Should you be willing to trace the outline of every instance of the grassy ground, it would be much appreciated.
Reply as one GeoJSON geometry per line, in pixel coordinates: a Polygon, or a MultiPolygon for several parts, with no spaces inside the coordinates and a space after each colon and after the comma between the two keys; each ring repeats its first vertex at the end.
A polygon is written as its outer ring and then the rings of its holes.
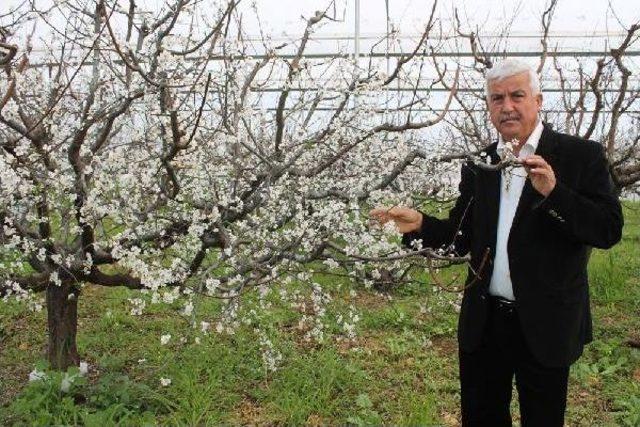
{"type": "MultiPolygon", "coordinates": [[[[382,293],[359,288],[356,295],[335,279],[319,278],[332,295],[331,312],[347,315],[351,303],[355,303],[361,317],[355,340],[344,340],[334,314],[327,317],[326,339],[323,343],[309,342],[298,325],[304,310],[294,310],[280,305],[276,294],[272,294],[273,309],[248,315],[253,323],[241,325],[235,335],[202,334],[172,308],[151,306],[142,317],[130,317],[127,299],[137,295],[124,289],[85,288],[79,303],[80,318],[78,344],[83,359],[90,364],[89,376],[78,378],[67,393],[60,393],[61,374],[47,381],[27,382],[28,374],[42,359],[46,341],[44,313],[27,313],[15,304],[0,304],[0,424],[49,425],[53,424],[120,425],[167,424],[183,425],[246,424],[328,424],[459,425],[457,362],[455,295],[436,290],[431,286],[411,286],[382,293]],[[257,326],[283,357],[276,372],[266,370],[262,360],[264,345],[253,330],[257,326]],[[160,335],[170,333],[172,337],[168,345],[160,345],[160,335]],[[171,379],[171,385],[161,386],[160,378],[171,379]]],[[[625,208],[626,223],[623,242],[608,252],[594,251],[590,268],[592,304],[594,314],[595,340],[571,370],[567,425],[640,425],[640,351],[631,344],[640,340],[640,205],[634,204],[625,208]]],[[[195,308],[200,314],[220,309],[218,301],[203,301],[195,308]]],[[[242,310],[254,308],[251,301],[242,310]]],[[[514,402],[514,415],[517,420],[517,406],[514,402]]]]}

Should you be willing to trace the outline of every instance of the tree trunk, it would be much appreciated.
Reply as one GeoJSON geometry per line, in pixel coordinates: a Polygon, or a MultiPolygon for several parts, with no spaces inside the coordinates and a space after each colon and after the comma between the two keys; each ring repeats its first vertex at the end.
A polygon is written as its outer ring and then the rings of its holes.
{"type": "Polygon", "coordinates": [[[49,339],[48,342],[48,360],[52,369],[57,370],[65,370],[70,366],[75,366],[79,365],[79,358],[76,345],[77,319],[77,307],[78,297],[80,292],[78,288],[69,284],[58,286],[50,284],[46,290],[47,300],[48,324],[49,339]]]}

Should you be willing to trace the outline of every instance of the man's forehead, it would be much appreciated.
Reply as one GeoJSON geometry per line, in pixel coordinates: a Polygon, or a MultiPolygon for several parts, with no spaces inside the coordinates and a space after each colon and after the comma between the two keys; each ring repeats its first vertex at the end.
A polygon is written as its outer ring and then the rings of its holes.
{"type": "Polygon", "coordinates": [[[490,92],[494,94],[499,93],[512,93],[527,92],[527,87],[525,86],[511,87],[497,87],[491,86],[490,88],[490,92]]]}
{"type": "Polygon", "coordinates": [[[527,73],[521,73],[501,79],[495,79],[489,81],[489,88],[491,92],[506,92],[527,91],[528,88],[530,88],[529,77],[527,73]]]}

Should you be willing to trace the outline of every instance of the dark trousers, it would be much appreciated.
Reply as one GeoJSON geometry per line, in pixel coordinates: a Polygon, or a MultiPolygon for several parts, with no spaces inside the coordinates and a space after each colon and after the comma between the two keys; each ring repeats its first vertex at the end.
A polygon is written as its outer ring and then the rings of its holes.
{"type": "Polygon", "coordinates": [[[462,406],[462,426],[512,426],[511,416],[509,408],[512,395],[512,386],[514,375],[518,392],[522,427],[546,427],[563,426],[566,405],[567,387],[569,367],[553,368],[543,366],[536,361],[525,343],[516,311],[513,305],[506,304],[493,297],[484,342],[480,348],[471,353],[460,351],[460,371],[462,406]]]}

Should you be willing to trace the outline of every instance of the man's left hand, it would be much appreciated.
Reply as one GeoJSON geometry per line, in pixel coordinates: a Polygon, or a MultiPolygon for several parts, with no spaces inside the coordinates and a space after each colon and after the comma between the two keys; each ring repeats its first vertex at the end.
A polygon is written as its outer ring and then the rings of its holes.
{"type": "Polygon", "coordinates": [[[547,197],[555,187],[556,183],[556,179],[555,174],[551,166],[540,156],[534,154],[523,159],[523,164],[531,181],[532,186],[540,193],[544,196],[547,197]]]}

